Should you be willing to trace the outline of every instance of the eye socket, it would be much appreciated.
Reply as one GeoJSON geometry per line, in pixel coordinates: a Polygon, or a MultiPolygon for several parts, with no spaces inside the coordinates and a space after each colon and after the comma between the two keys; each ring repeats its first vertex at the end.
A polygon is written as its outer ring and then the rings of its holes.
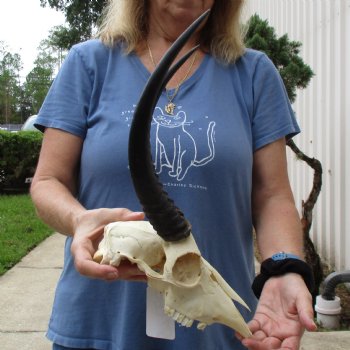
{"type": "Polygon", "coordinates": [[[188,253],[178,258],[175,263],[172,270],[172,274],[175,280],[180,284],[189,286],[197,284],[200,278],[201,274],[201,268],[200,255],[192,253],[188,253]]]}
{"type": "Polygon", "coordinates": [[[162,275],[164,274],[164,267],[166,260],[165,256],[164,256],[161,262],[156,265],[152,266],[150,266],[153,271],[162,275]]]}

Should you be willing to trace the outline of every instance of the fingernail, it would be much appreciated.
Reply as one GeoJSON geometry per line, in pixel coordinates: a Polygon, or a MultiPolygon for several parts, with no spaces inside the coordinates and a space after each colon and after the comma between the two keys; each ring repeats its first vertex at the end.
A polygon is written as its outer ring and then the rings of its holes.
{"type": "Polygon", "coordinates": [[[110,272],[107,274],[107,278],[110,279],[117,279],[118,277],[118,273],[116,272],[110,272]]]}

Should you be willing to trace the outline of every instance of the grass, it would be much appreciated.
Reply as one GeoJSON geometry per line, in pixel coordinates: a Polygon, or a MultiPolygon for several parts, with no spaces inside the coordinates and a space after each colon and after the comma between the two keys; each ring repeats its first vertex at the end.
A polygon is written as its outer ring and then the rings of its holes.
{"type": "Polygon", "coordinates": [[[34,207],[29,195],[0,195],[0,276],[7,271],[17,263],[31,250],[46,238],[52,234],[52,230],[44,224],[37,218],[34,207]]]}

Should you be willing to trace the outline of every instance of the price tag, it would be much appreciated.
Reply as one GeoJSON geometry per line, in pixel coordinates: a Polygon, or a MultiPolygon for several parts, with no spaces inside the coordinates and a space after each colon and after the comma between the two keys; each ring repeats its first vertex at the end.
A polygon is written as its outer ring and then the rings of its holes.
{"type": "Polygon", "coordinates": [[[164,298],[161,293],[147,286],[146,318],[146,332],[147,336],[151,337],[171,340],[175,340],[175,321],[164,313],[164,298]]]}

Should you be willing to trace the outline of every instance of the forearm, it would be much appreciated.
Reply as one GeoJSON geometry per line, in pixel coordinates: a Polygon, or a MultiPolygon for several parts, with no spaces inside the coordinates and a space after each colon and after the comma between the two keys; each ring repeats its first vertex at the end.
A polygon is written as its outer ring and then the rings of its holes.
{"type": "Polygon", "coordinates": [[[256,232],[258,248],[263,260],[268,258],[278,252],[283,251],[303,257],[303,242],[301,222],[293,200],[291,193],[284,193],[279,195],[269,196],[263,195],[261,200],[256,200],[257,203],[254,212],[254,224],[256,232]]]}
{"type": "Polygon", "coordinates": [[[75,195],[77,192],[77,181],[79,169],[79,165],[83,141],[81,138],[59,129],[47,128],[45,131],[39,160],[31,188],[31,195],[39,216],[43,221],[55,230],[63,234],[70,235],[74,234],[78,218],[86,211],[82,205],[76,200],[75,195]]]}
{"type": "Polygon", "coordinates": [[[51,177],[41,178],[37,179],[35,178],[31,187],[31,195],[39,217],[48,225],[58,232],[67,235],[73,235],[77,224],[78,218],[86,211],[82,205],[78,202],[70,190],[56,179],[51,177]]]}

